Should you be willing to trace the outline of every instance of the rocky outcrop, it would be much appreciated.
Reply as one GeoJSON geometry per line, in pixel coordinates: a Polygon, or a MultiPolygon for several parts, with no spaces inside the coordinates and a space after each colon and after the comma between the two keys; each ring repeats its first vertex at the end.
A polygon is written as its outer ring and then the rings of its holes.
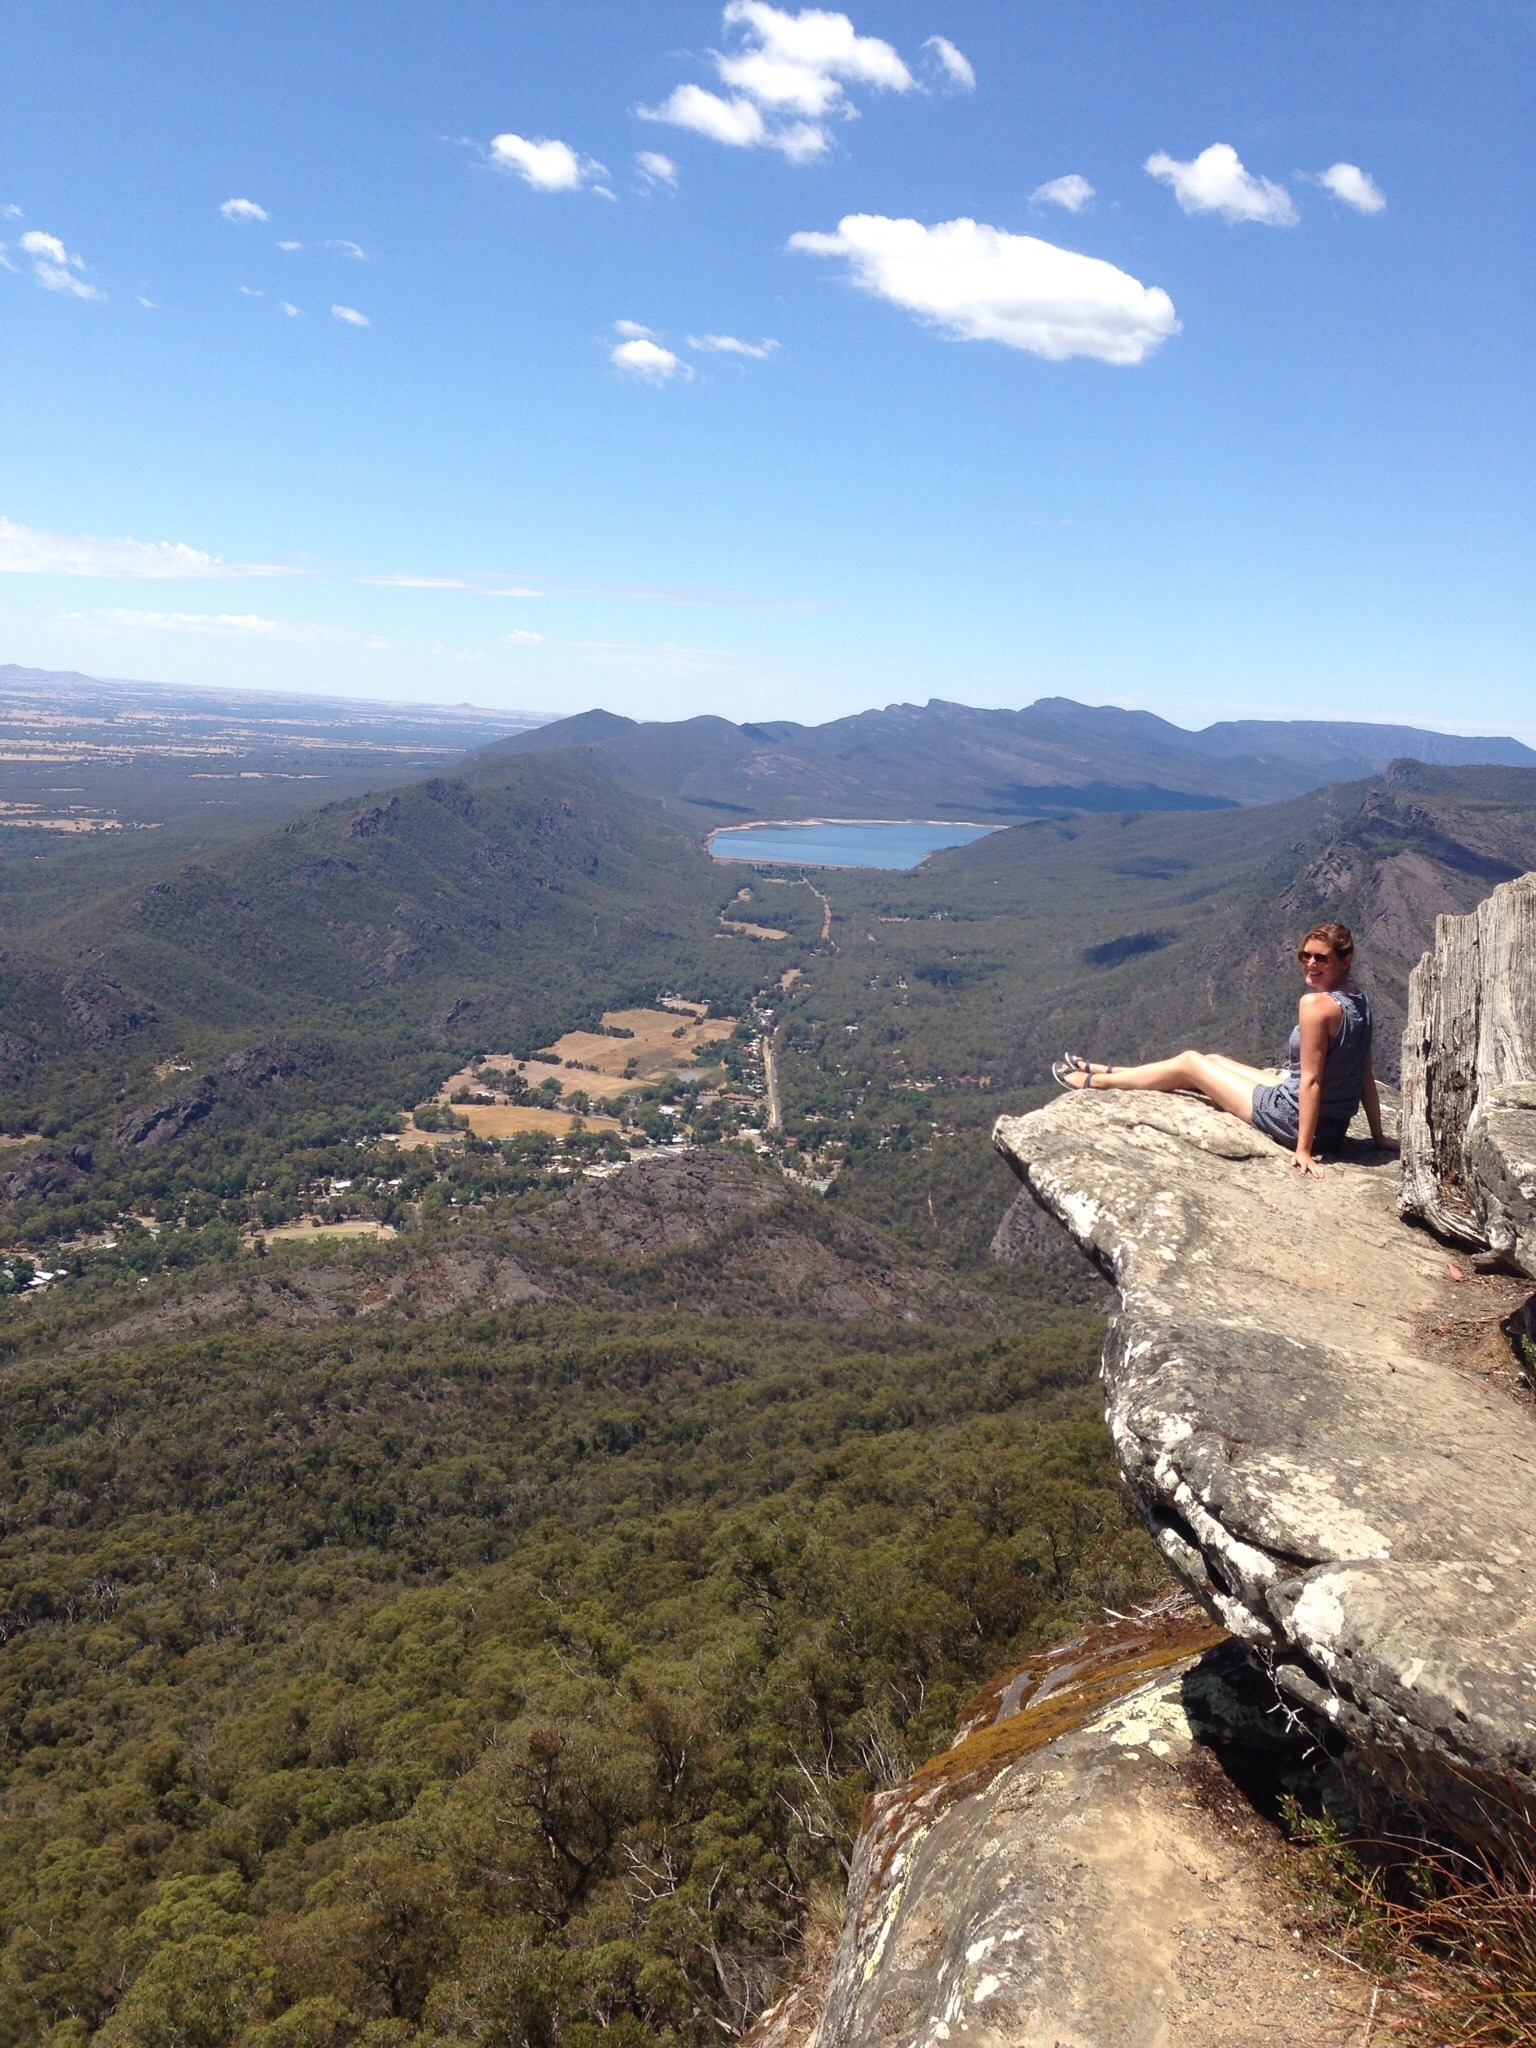
{"type": "Polygon", "coordinates": [[[1235,1786],[1259,1779],[1271,1793],[1304,1774],[1316,1791],[1316,1754],[1280,1714],[1249,1659],[1186,1600],[1172,1598],[1140,1617],[1103,1624],[1007,1673],[968,1710],[954,1747],[872,1802],[854,1860],[842,1933],[829,1973],[802,1981],[749,2039],[760,2048],[923,2048],[947,2042],[990,2048],[1263,2048],[1355,2038],[1371,2003],[1371,1985],[1323,1952],[1299,1947],[1304,1912],[1277,1876],[1279,1839],[1235,1786]]]}
{"type": "Polygon", "coordinates": [[[145,1109],[137,1109],[121,1122],[115,1134],[119,1145],[138,1152],[151,1152],[173,1142],[210,1113],[217,1098],[217,1084],[214,1076],[203,1076],[194,1087],[145,1109]]]}
{"type": "MultiPolygon", "coordinates": [[[[644,1158],[507,1220],[469,1219],[449,1235],[357,1243],[320,1230],[283,1245],[280,1259],[209,1287],[152,1301],[73,1340],[75,1349],[89,1352],[191,1329],[228,1325],[308,1330],[345,1319],[394,1323],[538,1303],[603,1312],[687,1309],[691,1314],[995,1330],[1004,1326],[992,1299],[913,1259],[901,1245],[791,1188],[777,1170],[733,1147],[717,1146],[644,1158]]],[[[1079,1257],[1063,1242],[1063,1262],[1079,1257]]]]}
{"type": "Polygon", "coordinates": [[[1438,918],[1434,946],[1412,973],[1403,1048],[1402,1211],[1453,1241],[1502,1255],[1536,1278],[1536,872],[1499,886],[1468,916],[1438,918]]]}
{"type": "MultiPolygon", "coordinates": [[[[1298,1898],[1280,1874],[1284,1850],[1262,1818],[1282,1789],[1327,1804],[1359,1793],[1408,1795],[1480,1843],[1536,1835],[1536,1415],[1508,1354],[1496,1365],[1469,1326],[1529,1327],[1536,1296],[1457,1261],[1399,1215],[1394,1161],[1368,1144],[1362,1121],[1321,1180],[1295,1174],[1288,1153],[1200,1099],[1145,1093],[1073,1093],[1029,1117],[999,1119],[994,1140],[1043,1212],[1055,1217],[1119,1292],[1102,1368],[1116,1453],[1162,1554],[1231,1636],[1214,1643],[1176,1602],[1049,1651],[991,1685],[966,1715],[953,1748],[871,1802],[854,1861],[843,1933],[828,1975],[806,1975],[752,2037],[763,2048],[1101,2048],[1239,2048],[1373,2037],[1384,1990],[1297,1950],[1298,1898]]],[[[1440,919],[1435,950],[1414,977],[1403,1209],[1536,1276],[1536,875],[1501,888],[1471,917],[1440,919]]],[[[999,1229],[994,1256],[1033,1251],[1036,1226],[1016,1205],[999,1229]]]]}
{"type": "Polygon", "coordinates": [[[93,1170],[93,1156],[89,1147],[78,1145],[66,1152],[61,1148],[47,1146],[30,1154],[12,1171],[0,1175],[0,1205],[47,1199],[70,1193],[93,1170]]]}
{"type": "Polygon", "coordinates": [[[325,1044],[308,1041],[294,1044],[254,1044],[229,1055],[217,1068],[203,1075],[171,1097],[150,1106],[135,1109],[119,1123],[115,1136],[124,1149],[150,1153],[178,1139],[222,1103],[236,1102],[278,1082],[313,1074],[333,1056],[325,1044]]]}
{"type": "Polygon", "coordinates": [[[999,1120],[995,1142],[1029,1187],[1113,1278],[1121,1299],[1102,1367],[1115,1449],[1163,1556],[1236,1635],[1263,1654],[1284,1694],[1325,1721],[1376,1769],[1486,1831],[1536,1795],[1536,1428],[1529,1408],[1474,1381],[1438,1355],[1435,1334],[1456,1291],[1448,1255],[1397,1217],[1394,1162],[1356,1138],[1322,1181],[1299,1177],[1283,1150],[1198,1099],[1108,1092],[1068,1096],[1029,1117],[999,1120]]]}

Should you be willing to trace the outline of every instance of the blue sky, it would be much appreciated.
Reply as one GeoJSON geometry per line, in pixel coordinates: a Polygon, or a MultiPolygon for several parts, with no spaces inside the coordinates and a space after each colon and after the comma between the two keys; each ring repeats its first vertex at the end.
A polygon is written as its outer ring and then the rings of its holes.
{"type": "Polygon", "coordinates": [[[223,5],[0,4],[0,321],[0,659],[116,675],[534,708],[818,719],[901,698],[1019,705],[1047,692],[1147,707],[1190,724],[1227,716],[1355,716],[1533,735],[1533,67],[1536,15],[1529,6],[1102,0],[1102,5],[857,3],[848,13],[652,0],[223,5]]]}

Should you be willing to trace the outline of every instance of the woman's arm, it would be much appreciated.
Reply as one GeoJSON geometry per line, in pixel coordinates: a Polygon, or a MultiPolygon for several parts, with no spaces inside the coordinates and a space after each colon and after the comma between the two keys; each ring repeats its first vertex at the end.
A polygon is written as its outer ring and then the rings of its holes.
{"type": "Polygon", "coordinates": [[[1366,1112],[1374,1146],[1379,1150],[1398,1150],[1398,1140],[1385,1136],[1382,1123],[1380,1099],[1374,1074],[1372,1061],[1368,1058],[1361,1099],[1366,1112]]]}
{"type": "Polygon", "coordinates": [[[1320,1111],[1323,1072],[1329,1039],[1328,1021],[1330,1013],[1338,1015],[1338,1006],[1327,995],[1309,994],[1301,998],[1298,1013],[1300,1037],[1300,1067],[1297,1139],[1293,1163],[1304,1174],[1322,1177],[1323,1170],[1314,1160],[1313,1151],[1320,1111]]]}

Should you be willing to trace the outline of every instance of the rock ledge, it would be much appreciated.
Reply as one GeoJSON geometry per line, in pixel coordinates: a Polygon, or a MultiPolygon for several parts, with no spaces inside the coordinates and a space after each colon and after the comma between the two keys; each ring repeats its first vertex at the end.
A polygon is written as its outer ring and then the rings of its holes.
{"type": "Polygon", "coordinates": [[[1536,1426],[1530,1413],[1436,1358],[1432,1330],[1454,1296],[1447,1253],[1397,1216],[1395,1161],[1356,1141],[1322,1182],[1298,1177],[1282,1149],[1195,1098],[1107,1093],[1068,1096],[1029,1117],[999,1119],[994,1142],[1029,1188],[1112,1278],[1121,1298],[1103,1359],[1109,1423],[1122,1466],[1166,1559],[1231,1631],[1264,1655],[1284,1693],[1331,1724],[1373,1768],[1485,1832],[1536,1796],[1536,1426]]]}

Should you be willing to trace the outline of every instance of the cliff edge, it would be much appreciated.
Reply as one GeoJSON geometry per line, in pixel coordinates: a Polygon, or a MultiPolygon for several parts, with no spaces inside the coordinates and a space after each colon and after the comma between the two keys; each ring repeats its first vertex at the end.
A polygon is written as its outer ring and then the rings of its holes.
{"type": "MultiPolygon", "coordinates": [[[[1373,1771],[1486,1834],[1536,1802],[1536,1425],[1529,1404],[1460,1370],[1441,1343],[1462,1273],[1435,1239],[1399,1216],[1397,1162],[1357,1137],[1321,1182],[1298,1176],[1282,1149],[1196,1098],[1104,1093],[1068,1096],[1029,1117],[1000,1119],[994,1140],[1030,1190],[1113,1279],[1121,1301],[1103,1357],[1108,1419],[1118,1454],[1163,1555],[1214,1614],[1267,1661],[1282,1692],[1329,1723],[1373,1771]]],[[[1501,888],[1470,918],[1440,919],[1435,952],[1415,975],[1405,1074],[1409,1092],[1403,1181],[1409,1213],[1454,1214],[1460,1233],[1529,1272],[1526,1093],[1536,1066],[1536,875],[1501,888]]]]}
{"type": "Polygon", "coordinates": [[[1309,1937],[1307,1910],[1285,1873],[1276,1833],[1238,1786],[1316,1778],[1315,1747],[1273,1710],[1274,1695],[1245,1652],[1179,1594],[1037,1655],[987,1689],[967,1710],[953,1746],[868,1804],[835,1955],[811,1970],[747,2039],[756,2048],[1104,2048],[1314,2048],[1358,2042],[1378,2004],[1370,1981],[1309,1937]]]}

